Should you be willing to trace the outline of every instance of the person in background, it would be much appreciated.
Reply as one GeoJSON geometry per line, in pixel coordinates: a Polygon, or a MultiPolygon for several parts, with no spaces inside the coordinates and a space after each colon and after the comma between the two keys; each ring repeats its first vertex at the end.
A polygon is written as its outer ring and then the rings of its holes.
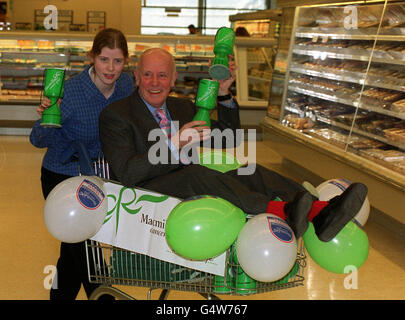
{"type": "Polygon", "coordinates": [[[250,35],[246,28],[244,27],[237,27],[235,31],[235,35],[238,36],[242,36],[249,37],[250,35]]]}
{"type": "Polygon", "coordinates": [[[168,52],[160,48],[148,49],[141,55],[135,74],[137,88],[131,96],[115,102],[104,109],[100,115],[100,136],[103,152],[110,166],[110,176],[127,187],[138,187],[182,199],[203,195],[210,195],[220,197],[230,202],[248,214],[257,214],[267,212],[277,214],[288,222],[298,239],[305,232],[311,218],[320,241],[329,241],[354,217],[361,207],[367,194],[367,187],[360,183],[354,183],[341,195],[327,202],[316,201],[302,186],[293,181],[257,164],[256,170],[249,175],[240,175],[237,169],[222,173],[196,163],[188,163],[177,155],[190,144],[198,145],[203,141],[211,139],[211,129],[228,130],[234,131],[240,127],[239,106],[228,90],[235,79],[236,64],[230,59],[229,63],[230,79],[220,80],[217,99],[218,121],[211,120],[211,127],[207,127],[204,121],[192,121],[197,110],[195,104],[190,100],[170,97],[169,93],[174,86],[177,76],[173,56],[168,52]],[[166,153],[171,156],[156,163],[152,161],[150,151],[155,148],[156,142],[150,140],[149,135],[152,130],[163,133],[168,145],[162,145],[161,153],[166,153]],[[278,197],[286,201],[281,209],[280,201],[273,201],[278,197]],[[174,121],[178,121],[178,126],[172,126],[174,121]]]}
{"type": "MultiPolygon", "coordinates": [[[[67,178],[79,175],[78,161],[69,158],[67,162],[62,161],[62,155],[74,142],[78,141],[82,143],[88,151],[92,159],[97,159],[101,151],[98,123],[99,114],[106,106],[131,94],[134,86],[132,78],[123,72],[126,63],[129,57],[126,38],[121,31],[110,28],[100,31],[95,37],[89,55],[91,64],[77,75],[66,81],[64,89],[64,96],[60,104],[60,109],[62,116],[62,128],[51,128],[40,126],[41,119],[34,124],[30,136],[30,141],[35,147],[47,149],[42,162],[41,173],[41,182],[43,195],[45,199],[54,187],[67,178]]],[[[83,283],[87,295],[88,297],[97,286],[89,283],[87,273],[85,242],[71,244],[61,242],[60,255],[57,264],[57,278],[50,293],[51,300],[56,299],[70,300],[75,299],[83,283]]],[[[50,103],[49,99],[44,99],[37,110],[40,116],[50,103]]]]}
{"type": "Polygon", "coordinates": [[[192,24],[191,23],[188,27],[189,33],[191,35],[198,34],[198,31],[196,27],[192,24]]]}

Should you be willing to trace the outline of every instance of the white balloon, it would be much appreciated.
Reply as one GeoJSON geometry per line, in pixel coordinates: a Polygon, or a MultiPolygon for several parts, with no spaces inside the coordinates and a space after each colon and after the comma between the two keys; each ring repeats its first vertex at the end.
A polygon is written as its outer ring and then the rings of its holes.
{"type": "MultiPolygon", "coordinates": [[[[352,182],[348,180],[344,179],[332,179],[325,181],[315,188],[319,195],[319,200],[323,201],[327,201],[334,197],[343,193],[349,186],[352,182]]],[[[367,221],[369,217],[370,208],[370,204],[367,196],[361,208],[354,218],[361,226],[364,226],[367,221]]]]}
{"type": "Polygon", "coordinates": [[[292,230],[285,221],[275,215],[264,213],[255,216],[247,222],[238,235],[236,246],[237,259],[244,272],[252,278],[258,281],[265,282],[271,282],[276,281],[284,277],[292,268],[296,260],[297,252],[297,244],[295,236],[292,230]]]}
{"type": "Polygon", "coordinates": [[[83,241],[92,237],[99,231],[104,221],[108,208],[108,203],[102,180],[95,176],[78,176],[67,179],[60,183],[51,191],[46,200],[44,208],[44,221],[49,232],[56,238],[64,242],[71,243],[75,243],[83,241]]]}

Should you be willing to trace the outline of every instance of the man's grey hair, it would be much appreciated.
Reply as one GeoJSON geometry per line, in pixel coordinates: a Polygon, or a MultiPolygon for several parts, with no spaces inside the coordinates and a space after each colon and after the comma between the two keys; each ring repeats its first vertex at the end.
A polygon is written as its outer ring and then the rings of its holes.
{"type": "Polygon", "coordinates": [[[143,57],[147,55],[155,52],[159,52],[164,54],[168,56],[172,62],[173,74],[176,72],[176,65],[174,56],[168,51],[164,49],[160,48],[150,48],[146,50],[140,55],[138,64],[137,69],[142,65],[142,63],[143,57]]]}

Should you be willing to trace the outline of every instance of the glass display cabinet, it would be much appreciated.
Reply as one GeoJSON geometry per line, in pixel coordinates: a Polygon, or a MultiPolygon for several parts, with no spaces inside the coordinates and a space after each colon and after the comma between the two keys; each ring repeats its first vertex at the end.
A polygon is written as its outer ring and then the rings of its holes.
{"type": "Polygon", "coordinates": [[[247,80],[248,86],[239,85],[240,89],[241,104],[247,106],[252,105],[258,107],[266,108],[273,74],[275,56],[277,52],[279,34],[281,17],[282,10],[262,10],[256,12],[235,14],[228,17],[232,27],[236,32],[237,38],[244,39],[255,39],[266,38],[275,44],[271,47],[251,46],[239,49],[237,53],[240,61],[243,61],[240,73],[239,80],[243,81],[247,80]],[[238,33],[239,28],[246,30],[248,34],[238,33]]]}
{"type": "Polygon", "coordinates": [[[238,66],[236,84],[239,104],[244,107],[261,107],[262,109],[266,108],[269,95],[273,71],[274,59],[277,49],[277,40],[272,38],[263,39],[241,38],[239,41],[238,49],[235,53],[235,57],[238,66]],[[262,41],[267,41],[268,46],[263,46],[264,42],[262,41]]]}
{"type": "Polygon", "coordinates": [[[296,8],[288,59],[288,63],[283,93],[280,118],[276,121],[267,116],[263,121],[263,125],[270,134],[269,139],[280,151],[286,157],[315,173],[323,179],[353,177],[368,184],[371,204],[383,212],[388,212],[397,220],[405,223],[405,216],[401,211],[405,187],[405,26],[405,4],[400,2],[384,1],[370,4],[363,2],[337,5],[303,6],[296,8]],[[388,204],[380,194],[393,195],[388,204]]]}

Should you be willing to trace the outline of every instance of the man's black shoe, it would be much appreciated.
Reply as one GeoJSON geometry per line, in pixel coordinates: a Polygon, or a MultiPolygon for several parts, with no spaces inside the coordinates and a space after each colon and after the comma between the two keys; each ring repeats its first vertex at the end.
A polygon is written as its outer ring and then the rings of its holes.
{"type": "Polygon", "coordinates": [[[327,242],[331,240],[342,230],[344,226],[354,218],[361,208],[367,195],[368,188],[363,183],[352,183],[342,194],[329,200],[329,204],[321,210],[317,216],[312,219],[315,230],[315,232],[320,240],[327,242]]]}
{"type": "Polygon", "coordinates": [[[307,229],[309,225],[308,214],[310,212],[314,198],[309,192],[305,191],[300,191],[295,197],[293,201],[288,203],[284,206],[284,210],[286,215],[286,220],[288,224],[292,229],[297,239],[298,239],[304,234],[307,229]]]}

